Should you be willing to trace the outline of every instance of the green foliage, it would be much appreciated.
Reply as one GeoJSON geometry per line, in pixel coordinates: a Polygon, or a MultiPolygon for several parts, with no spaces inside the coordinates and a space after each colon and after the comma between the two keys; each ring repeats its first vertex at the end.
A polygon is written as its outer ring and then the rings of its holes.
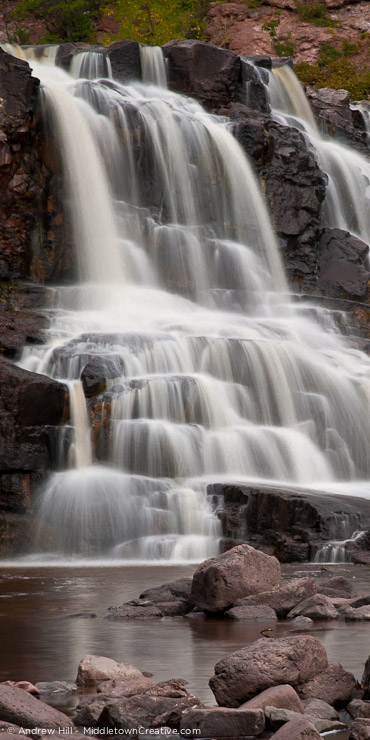
{"type": "Polygon", "coordinates": [[[291,33],[288,33],[287,37],[280,41],[276,41],[274,45],[277,56],[282,57],[293,57],[295,53],[296,49],[296,45],[294,41],[291,36],[291,33]]]}
{"type": "Polygon", "coordinates": [[[31,14],[44,21],[48,33],[43,41],[50,43],[59,43],[67,40],[76,42],[93,40],[94,35],[93,22],[99,11],[99,2],[95,0],[53,0],[20,0],[17,5],[12,15],[16,19],[24,20],[31,14]]]}
{"type": "Polygon", "coordinates": [[[9,36],[9,43],[13,44],[17,44],[21,46],[24,45],[28,45],[30,42],[30,33],[26,30],[22,28],[16,28],[9,36]]]}
{"type": "Polygon", "coordinates": [[[265,0],[246,0],[246,3],[249,8],[258,8],[262,6],[265,2],[265,0]]]}
{"type": "Polygon", "coordinates": [[[268,21],[264,24],[263,29],[268,31],[271,38],[273,39],[275,38],[277,34],[277,30],[280,22],[280,18],[275,18],[268,21]]]}
{"type": "Polygon", "coordinates": [[[295,0],[296,7],[299,17],[302,21],[311,23],[317,26],[333,27],[338,25],[338,21],[330,18],[325,4],[316,0],[295,0]]]}
{"type": "Polygon", "coordinates": [[[300,80],[305,84],[312,85],[316,87],[330,87],[336,89],[347,89],[354,100],[363,99],[370,95],[370,69],[366,67],[358,70],[350,57],[358,51],[358,45],[343,40],[341,50],[330,44],[321,44],[318,63],[311,65],[306,62],[295,65],[295,71],[300,80]]]}
{"type": "Polygon", "coordinates": [[[144,2],[137,0],[117,0],[115,11],[115,16],[121,22],[120,33],[120,38],[128,38],[152,45],[162,45],[172,38],[190,38],[203,39],[203,33],[202,20],[209,7],[209,0],[148,0],[144,2]]]}

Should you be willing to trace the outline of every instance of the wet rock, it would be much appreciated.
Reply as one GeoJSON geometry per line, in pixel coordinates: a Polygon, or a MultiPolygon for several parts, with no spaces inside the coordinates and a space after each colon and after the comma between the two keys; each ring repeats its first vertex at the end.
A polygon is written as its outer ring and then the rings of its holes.
{"type": "Polygon", "coordinates": [[[303,616],[296,616],[292,621],[293,624],[297,624],[299,627],[303,627],[310,628],[312,624],[313,626],[313,621],[311,618],[303,616]]]}
{"type": "Polygon", "coordinates": [[[91,685],[101,681],[117,678],[142,677],[142,672],[130,664],[118,663],[110,658],[91,655],[86,655],[79,663],[76,681],[77,686],[91,685]]]}
{"type": "Polygon", "coordinates": [[[168,84],[170,89],[184,94],[193,96],[208,109],[228,105],[231,101],[239,98],[241,82],[241,59],[230,51],[196,40],[173,40],[163,46],[163,52],[168,61],[168,84]]]}
{"type": "Polygon", "coordinates": [[[350,108],[350,95],[347,90],[337,90],[329,88],[322,88],[318,89],[311,86],[306,86],[306,94],[319,126],[323,132],[335,137],[351,143],[365,153],[365,142],[361,133],[354,124],[354,120],[353,113],[350,108]]]}
{"type": "Polygon", "coordinates": [[[125,40],[112,43],[107,47],[106,51],[111,63],[113,78],[123,84],[136,80],[141,80],[142,74],[140,56],[139,43],[135,41],[125,40]]]}
{"type": "Polygon", "coordinates": [[[121,376],[124,370],[124,361],[121,355],[108,355],[103,357],[94,357],[86,364],[81,374],[81,379],[86,397],[90,398],[100,394],[106,389],[107,379],[114,379],[121,376]]]}
{"type": "Polygon", "coordinates": [[[320,699],[314,698],[310,698],[312,699],[307,699],[302,702],[304,707],[304,713],[312,717],[316,717],[322,719],[334,720],[339,719],[338,712],[329,704],[325,701],[320,699]]]}
{"type": "Polygon", "coordinates": [[[188,600],[190,597],[192,582],[192,578],[180,578],[172,582],[161,585],[161,586],[148,589],[141,593],[139,598],[149,600],[154,603],[158,603],[176,601],[179,599],[188,600]]]}
{"type": "Polygon", "coordinates": [[[271,736],[270,740],[294,740],[318,740],[322,737],[312,724],[312,723],[304,719],[295,719],[288,722],[275,733],[271,736]]]}
{"type": "Polygon", "coordinates": [[[331,603],[328,597],[321,594],[315,594],[315,595],[301,602],[288,613],[287,618],[290,619],[300,616],[306,616],[313,620],[330,619],[336,619],[339,615],[337,610],[331,603]]]}
{"type": "Polygon", "coordinates": [[[66,386],[45,376],[25,370],[14,365],[4,358],[0,357],[0,397],[6,411],[10,412],[14,420],[23,427],[49,425],[58,425],[63,421],[68,397],[66,386]]]}
{"type": "Polygon", "coordinates": [[[40,701],[30,694],[21,689],[5,685],[0,685],[0,716],[3,721],[13,723],[22,727],[31,728],[45,728],[57,730],[61,728],[68,728],[73,727],[71,720],[64,714],[40,701]]]}
{"type": "Polygon", "coordinates": [[[312,578],[303,578],[295,579],[275,589],[255,595],[239,599],[235,606],[268,605],[274,610],[279,618],[283,618],[298,604],[302,601],[312,596],[316,593],[316,584],[312,578]]]}
{"type": "Polygon", "coordinates": [[[275,639],[260,639],[247,647],[233,653],[217,663],[215,667],[215,674],[211,679],[209,683],[218,703],[223,706],[237,707],[264,689],[284,683],[288,683],[295,687],[308,681],[327,667],[327,658],[325,650],[319,641],[312,636],[299,636],[275,639]]]}
{"type": "Polygon", "coordinates": [[[71,618],[82,618],[86,619],[95,618],[97,617],[97,614],[93,612],[84,611],[75,614],[67,615],[71,618]]]}
{"type": "Polygon", "coordinates": [[[365,701],[358,699],[353,699],[346,707],[347,712],[351,715],[352,718],[365,718],[370,720],[370,701],[365,701]]]}
{"type": "Polygon", "coordinates": [[[237,621],[254,621],[273,622],[277,620],[276,612],[271,607],[263,605],[261,606],[255,606],[241,605],[239,606],[235,606],[225,612],[225,617],[237,621]]]}
{"type": "Polygon", "coordinates": [[[214,737],[231,738],[249,736],[255,737],[261,735],[264,729],[265,724],[263,711],[258,709],[238,709],[220,708],[191,709],[185,713],[180,725],[180,730],[188,736],[207,738],[214,737]]]}
{"type": "Polygon", "coordinates": [[[50,682],[39,682],[35,684],[40,694],[58,695],[69,694],[77,691],[77,685],[74,683],[59,681],[54,681],[50,682]]]}
{"type": "MultiPolygon", "coordinates": [[[[273,730],[277,730],[286,723],[293,720],[297,721],[301,719],[300,715],[298,713],[284,709],[281,709],[273,707],[265,707],[265,717],[268,724],[273,730]]],[[[318,718],[314,716],[309,716],[308,713],[306,718],[320,733],[325,732],[330,732],[338,730],[346,730],[346,725],[336,720],[318,718]]]]}
{"type": "Polygon", "coordinates": [[[370,720],[364,719],[359,718],[352,722],[349,729],[350,731],[349,740],[370,740],[370,720]]]}
{"type": "Polygon", "coordinates": [[[280,584],[280,564],[276,559],[256,550],[248,545],[240,545],[223,554],[205,561],[197,569],[194,574],[192,583],[191,598],[192,603],[199,608],[211,612],[215,612],[225,609],[235,603],[239,598],[271,588],[280,584]]]}
{"type": "Polygon", "coordinates": [[[329,296],[341,298],[357,298],[364,299],[368,294],[368,282],[370,278],[370,273],[364,264],[369,250],[368,245],[348,232],[338,229],[325,228],[319,242],[318,284],[323,293],[329,296]]]}
{"type": "Polygon", "coordinates": [[[266,689],[240,706],[239,709],[253,709],[258,708],[263,709],[267,706],[290,710],[295,712],[302,713],[304,710],[302,702],[294,688],[288,684],[283,684],[266,689]]]}
{"type": "Polygon", "coordinates": [[[296,686],[297,692],[302,699],[315,698],[321,699],[331,705],[336,706],[345,706],[352,698],[357,685],[357,682],[353,674],[347,671],[338,663],[332,663],[325,670],[317,674],[307,682],[296,686]]]}
{"type": "Polygon", "coordinates": [[[139,604],[125,604],[120,607],[109,607],[110,614],[108,615],[107,619],[111,620],[152,619],[161,619],[164,615],[158,606],[143,600],[143,603],[139,604]]]}

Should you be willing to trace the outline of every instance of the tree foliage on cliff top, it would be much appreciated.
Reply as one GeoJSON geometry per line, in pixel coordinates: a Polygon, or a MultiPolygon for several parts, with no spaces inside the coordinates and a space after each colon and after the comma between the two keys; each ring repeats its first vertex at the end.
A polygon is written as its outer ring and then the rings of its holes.
{"type": "Polygon", "coordinates": [[[23,20],[32,15],[45,23],[47,34],[43,41],[53,43],[69,40],[75,42],[93,39],[94,31],[93,24],[101,11],[101,3],[97,0],[54,0],[20,0],[13,14],[13,18],[23,20]]]}

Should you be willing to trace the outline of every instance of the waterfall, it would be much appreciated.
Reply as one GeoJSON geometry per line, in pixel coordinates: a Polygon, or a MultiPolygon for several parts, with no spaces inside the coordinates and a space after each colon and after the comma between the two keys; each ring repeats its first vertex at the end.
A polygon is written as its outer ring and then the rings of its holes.
{"type": "Polygon", "coordinates": [[[328,490],[342,481],[347,492],[370,475],[368,440],[370,436],[370,359],[347,346],[327,316],[325,328],[309,316],[303,305],[296,307],[290,302],[277,244],[257,180],[226,119],[207,114],[198,103],[157,85],[141,83],[122,85],[112,79],[75,79],[45,61],[28,56],[35,74],[41,79],[46,126],[51,119],[63,163],[67,206],[70,210],[79,262],[79,283],[56,289],[47,345],[24,349],[22,366],[69,383],[72,393],[72,451],[44,488],[39,514],[40,530],[36,547],[45,547],[45,526],[59,554],[86,554],[127,559],[198,560],[218,552],[221,529],[217,508],[206,490],[209,483],[258,481],[328,490]],[[91,382],[98,390],[85,403],[81,392],[91,382]]]}
{"type": "Polygon", "coordinates": [[[301,84],[289,66],[284,66],[273,70],[270,74],[270,97],[272,109],[276,119],[286,125],[294,125],[302,131],[316,154],[320,168],[328,175],[328,182],[324,213],[328,226],[341,228],[350,232],[370,245],[370,204],[368,196],[368,189],[370,182],[370,161],[349,147],[334,141],[328,137],[320,134],[308,101],[305,95],[301,84]]]}
{"type": "Polygon", "coordinates": [[[140,46],[140,54],[142,73],[142,79],[144,83],[149,84],[157,85],[161,87],[167,87],[167,83],[166,66],[161,47],[140,46]]]}
{"type": "Polygon", "coordinates": [[[70,67],[70,73],[73,78],[84,78],[93,80],[103,77],[112,79],[112,72],[110,60],[108,56],[102,52],[92,52],[80,52],[73,55],[70,67]]]}

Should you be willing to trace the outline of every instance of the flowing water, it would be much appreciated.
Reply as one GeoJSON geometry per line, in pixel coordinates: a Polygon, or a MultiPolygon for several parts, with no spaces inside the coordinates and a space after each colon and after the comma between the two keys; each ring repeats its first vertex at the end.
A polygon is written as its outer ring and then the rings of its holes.
{"type": "Polygon", "coordinates": [[[161,87],[159,56],[141,51],[147,83],[122,85],[111,79],[76,78],[55,67],[51,53],[38,61],[31,49],[24,53],[42,83],[42,98],[46,121],[51,121],[65,172],[66,202],[72,217],[80,283],[56,289],[47,345],[24,350],[22,366],[68,383],[71,396],[71,426],[61,433],[60,469],[51,476],[42,494],[36,549],[67,555],[143,560],[198,561],[217,552],[221,531],[215,498],[207,495],[208,483],[257,480],[333,490],[340,484],[344,493],[356,492],[370,476],[368,441],[370,434],[370,362],[366,355],[347,347],[328,316],[317,311],[317,321],[309,317],[304,305],[292,306],[276,242],[257,180],[227,121],[205,113],[198,103],[161,87]],[[83,392],[83,379],[90,374],[105,382],[105,389],[88,409],[83,392]]]}

